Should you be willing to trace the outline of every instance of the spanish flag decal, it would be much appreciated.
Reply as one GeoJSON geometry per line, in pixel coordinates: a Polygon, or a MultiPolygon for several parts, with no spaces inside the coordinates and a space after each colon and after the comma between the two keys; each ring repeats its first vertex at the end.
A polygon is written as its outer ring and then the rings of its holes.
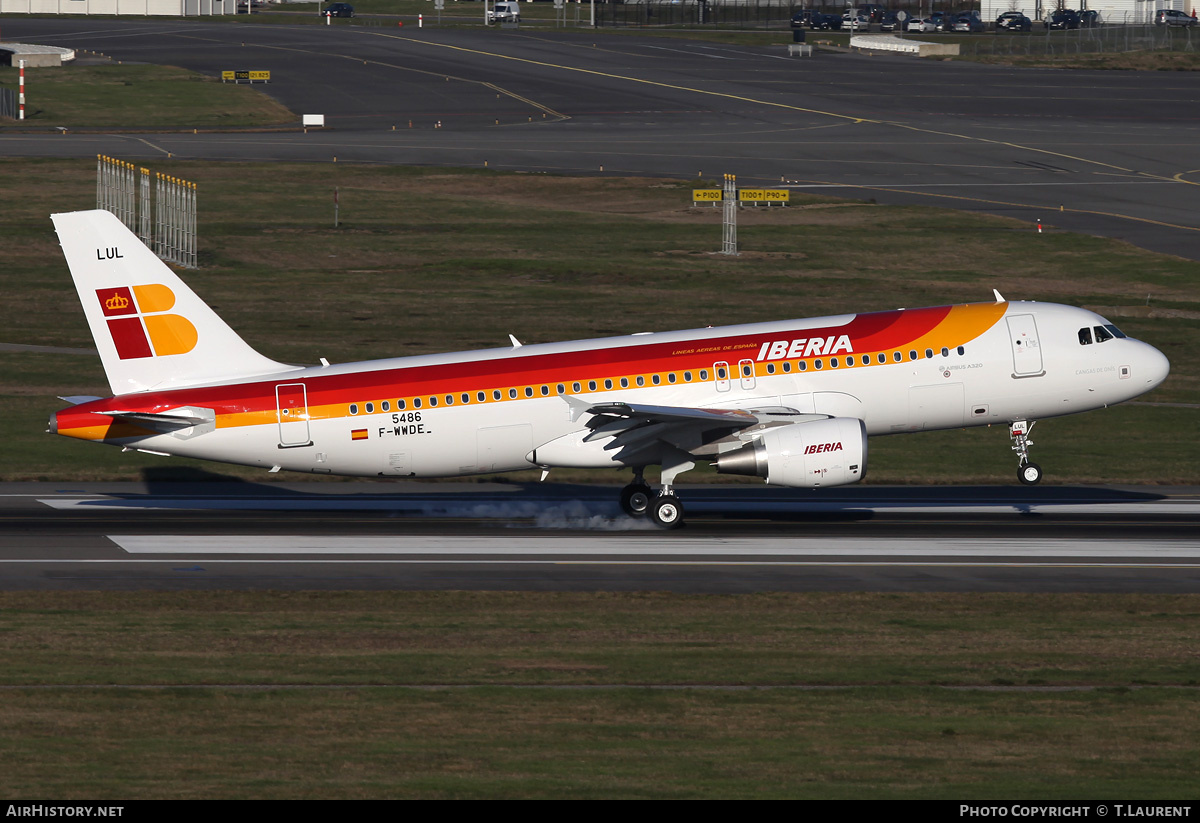
{"type": "Polygon", "coordinates": [[[351,435],[352,441],[364,440],[368,439],[368,429],[358,429],[352,430],[351,435]]]}

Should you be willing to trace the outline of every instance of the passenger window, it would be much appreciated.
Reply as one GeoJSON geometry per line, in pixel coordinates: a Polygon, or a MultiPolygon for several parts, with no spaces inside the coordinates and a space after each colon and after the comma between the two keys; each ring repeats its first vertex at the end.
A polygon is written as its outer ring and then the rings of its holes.
{"type": "Polygon", "coordinates": [[[944,358],[949,356],[949,349],[945,347],[944,346],[941,350],[941,354],[944,358]]]}
{"type": "MultiPolygon", "coordinates": [[[[549,387],[546,385],[542,385],[540,388],[540,392],[542,396],[549,396],[549,387]]],[[[561,391],[561,386],[560,389],[561,391]]]]}
{"type": "Polygon", "coordinates": [[[652,383],[655,385],[659,385],[661,382],[661,378],[657,373],[652,376],[652,383]]]}
{"type": "Polygon", "coordinates": [[[816,359],[814,365],[817,370],[821,370],[823,367],[823,363],[821,359],[816,359]]]}
{"type": "Polygon", "coordinates": [[[692,375],[690,371],[684,371],[684,382],[692,382],[692,375]]]}
{"type": "Polygon", "coordinates": [[[517,388],[510,388],[508,392],[509,399],[516,399],[518,395],[517,388]]]}
{"type": "Polygon", "coordinates": [[[438,404],[438,398],[435,396],[429,398],[429,405],[432,407],[436,407],[438,404]]]}
{"type": "Polygon", "coordinates": [[[486,395],[484,391],[478,391],[476,397],[477,397],[477,401],[482,403],[486,401],[486,395]]]}
{"type": "Polygon", "coordinates": [[[853,366],[855,362],[855,358],[852,356],[846,356],[846,366],[853,366]]]}
{"type": "Polygon", "coordinates": [[[726,368],[722,367],[717,369],[717,379],[723,380],[727,378],[727,373],[726,368]]]}
{"type": "Polygon", "coordinates": [[[469,393],[462,393],[461,398],[461,404],[469,404],[470,400],[470,396],[469,393]]]}
{"type": "Polygon", "coordinates": [[[930,360],[933,356],[933,350],[927,348],[925,351],[925,358],[930,360]]]}
{"type": "Polygon", "coordinates": [[[533,397],[534,392],[532,387],[525,387],[524,391],[525,397],[533,397]]]}
{"type": "Polygon", "coordinates": [[[707,369],[701,369],[699,372],[699,379],[702,381],[708,381],[708,374],[707,369]]]}
{"type": "Polygon", "coordinates": [[[373,413],[374,409],[374,404],[370,402],[365,404],[365,411],[368,413],[373,413]]]}
{"type": "Polygon", "coordinates": [[[791,373],[791,363],[786,360],[783,364],[783,373],[791,373]]]}
{"type": "Polygon", "coordinates": [[[444,399],[446,405],[452,405],[454,401],[453,395],[446,395],[444,399]]]}
{"type": "Polygon", "coordinates": [[[604,385],[605,389],[613,389],[613,383],[611,379],[604,379],[604,385]]]}
{"type": "Polygon", "coordinates": [[[419,398],[414,398],[413,403],[413,407],[416,408],[421,408],[421,399],[419,398]]]}
{"type": "Polygon", "coordinates": [[[772,363],[768,363],[766,369],[768,374],[775,374],[775,365],[772,363]]]}
{"type": "Polygon", "coordinates": [[[902,362],[902,353],[896,350],[893,354],[893,358],[895,362],[902,362]]]}
{"type": "Polygon", "coordinates": [[[581,392],[582,388],[580,382],[572,382],[572,392],[577,393],[581,392]]]}
{"type": "Polygon", "coordinates": [[[885,364],[887,359],[885,353],[878,353],[877,360],[879,364],[885,364]]]}
{"type": "Polygon", "coordinates": [[[1088,327],[1082,327],[1078,333],[1078,337],[1080,345],[1089,345],[1093,343],[1091,329],[1088,327]]]}
{"type": "Polygon", "coordinates": [[[807,361],[801,361],[797,364],[800,371],[807,371],[807,361]]]}
{"type": "Polygon", "coordinates": [[[957,353],[961,356],[965,354],[965,348],[961,345],[957,347],[957,353]]]}
{"type": "Polygon", "coordinates": [[[500,400],[502,395],[500,390],[494,390],[493,393],[493,399],[498,401],[499,400],[500,400]]]}
{"type": "Polygon", "coordinates": [[[620,384],[622,388],[628,388],[629,384],[628,378],[622,377],[620,380],[620,384]]]}
{"type": "Polygon", "coordinates": [[[588,385],[589,391],[596,391],[597,387],[597,383],[593,380],[594,381],[589,381],[588,385]]]}
{"type": "Polygon", "coordinates": [[[835,357],[830,359],[830,364],[831,368],[837,368],[839,364],[839,359],[835,357]]]}
{"type": "Polygon", "coordinates": [[[402,399],[398,400],[396,405],[398,410],[404,410],[406,407],[406,401],[402,399]]]}
{"type": "Polygon", "coordinates": [[[556,387],[556,392],[559,396],[565,394],[565,384],[558,384],[556,387]]]}
{"type": "Polygon", "coordinates": [[[382,401],[381,405],[381,409],[384,413],[390,411],[390,405],[389,401],[382,401]]]}
{"type": "Polygon", "coordinates": [[[677,379],[676,374],[673,372],[667,374],[668,383],[672,384],[676,383],[677,379]]]}
{"type": "Polygon", "coordinates": [[[917,350],[910,350],[909,355],[909,360],[912,361],[916,360],[918,356],[917,350]]]}
{"type": "Polygon", "coordinates": [[[639,375],[635,380],[637,386],[641,387],[645,385],[644,377],[639,375]]]}
{"type": "Polygon", "coordinates": [[[351,415],[356,415],[360,412],[357,404],[350,404],[349,411],[351,415]]]}

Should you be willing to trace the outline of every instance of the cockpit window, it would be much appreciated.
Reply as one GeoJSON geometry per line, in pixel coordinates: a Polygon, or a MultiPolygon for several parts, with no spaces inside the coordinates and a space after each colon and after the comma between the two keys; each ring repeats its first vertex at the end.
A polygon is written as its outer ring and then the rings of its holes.
{"type": "Polygon", "coordinates": [[[1119,338],[1126,338],[1127,336],[1114,325],[1110,324],[1105,324],[1104,328],[1111,333],[1114,337],[1119,338]]]}
{"type": "Polygon", "coordinates": [[[1105,326],[1098,326],[1094,328],[1096,343],[1101,343],[1111,339],[1115,336],[1109,332],[1105,326]]]}
{"type": "Polygon", "coordinates": [[[1082,327],[1078,333],[1078,337],[1080,345],[1089,345],[1093,343],[1091,328],[1087,327],[1082,327]]]}

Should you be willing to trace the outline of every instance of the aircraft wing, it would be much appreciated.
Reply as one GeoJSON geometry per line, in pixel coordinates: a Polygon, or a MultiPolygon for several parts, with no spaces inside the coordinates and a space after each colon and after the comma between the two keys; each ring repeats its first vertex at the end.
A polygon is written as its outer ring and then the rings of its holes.
{"type": "Polygon", "coordinates": [[[538,465],[580,466],[635,465],[662,461],[668,454],[678,461],[694,456],[716,452],[716,443],[746,430],[765,429],[809,419],[821,419],[827,415],[804,415],[791,408],[743,409],[701,408],[628,403],[590,403],[574,397],[564,397],[571,409],[571,419],[581,421],[583,426],[577,432],[539,446],[531,456],[538,465]]]}
{"type": "Polygon", "coordinates": [[[704,424],[708,426],[728,427],[729,432],[753,425],[759,420],[754,414],[741,410],[710,409],[619,403],[604,403],[589,406],[586,411],[593,416],[585,425],[594,430],[624,419],[633,425],[654,423],[667,424],[704,424]]]}

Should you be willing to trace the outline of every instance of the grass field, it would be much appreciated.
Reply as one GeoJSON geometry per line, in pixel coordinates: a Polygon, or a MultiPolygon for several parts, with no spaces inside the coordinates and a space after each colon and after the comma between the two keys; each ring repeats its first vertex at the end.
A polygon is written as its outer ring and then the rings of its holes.
{"type": "MultiPolygon", "coordinates": [[[[990,299],[992,287],[1009,297],[1094,306],[1132,334],[1160,347],[1173,361],[1172,376],[1145,401],[1172,404],[1200,403],[1200,367],[1197,363],[1200,265],[1112,241],[1050,230],[1040,235],[1021,222],[924,208],[893,207],[798,194],[792,208],[741,212],[739,230],[742,256],[734,260],[711,254],[720,244],[720,211],[690,206],[693,181],[562,177],[469,170],[359,167],[339,163],[287,166],[162,160],[152,168],[199,183],[201,269],[185,277],[253,346],[284,362],[316,363],[505,345],[509,332],[530,343],[645,331],[990,299]],[[333,188],[340,190],[341,227],[333,227],[333,188]]],[[[0,214],[0,231],[6,239],[0,285],[7,302],[0,342],[91,349],[92,344],[47,215],[93,205],[95,164],[88,161],[0,161],[0,194],[13,206],[0,214]]],[[[0,363],[0,431],[9,446],[0,479],[131,479],[164,460],[44,435],[45,420],[62,395],[106,393],[105,382],[96,356],[13,351],[0,363]]],[[[1034,439],[1048,482],[1192,483],[1200,479],[1200,445],[1178,434],[1196,428],[1194,406],[1126,405],[1111,410],[1041,423],[1034,439]]],[[[1006,431],[994,428],[872,440],[870,482],[1010,482],[1015,471],[1006,431]]],[[[582,472],[558,479],[621,479],[617,472],[582,472]]],[[[263,477],[262,472],[209,466],[229,475],[263,477]]]]}
{"type": "MultiPolygon", "coordinates": [[[[22,127],[106,128],[111,127],[127,130],[164,128],[231,128],[256,127],[299,122],[299,118],[278,103],[249,86],[223,83],[217,79],[181,69],[163,66],[114,64],[103,66],[66,66],[59,68],[26,68],[26,118],[22,127]]],[[[15,90],[18,85],[18,69],[3,67],[0,71],[0,85],[15,90]]],[[[7,125],[12,127],[18,124],[10,120],[7,125]]]]}
{"type": "Polygon", "coordinates": [[[0,676],[0,796],[107,799],[434,797],[1128,799],[1192,798],[1200,759],[1200,671],[1194,651],[1198,598],[1191,596],[1035,595],[769,594],[719,597],[655,594],[359,593],[0,594],[0,650],[7,664],[0,676]]]}

